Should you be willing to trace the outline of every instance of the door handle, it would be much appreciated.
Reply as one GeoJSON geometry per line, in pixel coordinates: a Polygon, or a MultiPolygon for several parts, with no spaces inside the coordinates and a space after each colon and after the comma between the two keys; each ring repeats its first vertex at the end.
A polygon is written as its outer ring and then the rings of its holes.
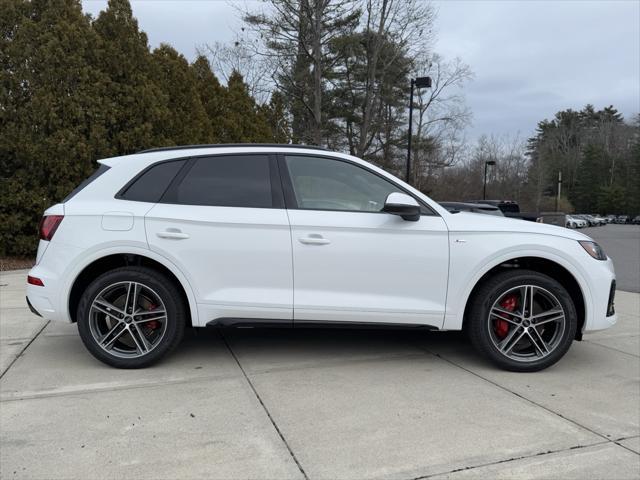
{"type": "Polygon", "coordinates": [[[191,237],[187,234],[182,232],[178,229],[168,229],[165,231],[157,232],[156,234],[159,238],[172,239],[187,239],[191,237]]]}
{"type": "Polygon", "coordinates": [[[318,234],[311,234],[308,236],[299,238],[299,242],[303,244],[310,245],[326,245],[332,243],[327,239],[318,234]]]}

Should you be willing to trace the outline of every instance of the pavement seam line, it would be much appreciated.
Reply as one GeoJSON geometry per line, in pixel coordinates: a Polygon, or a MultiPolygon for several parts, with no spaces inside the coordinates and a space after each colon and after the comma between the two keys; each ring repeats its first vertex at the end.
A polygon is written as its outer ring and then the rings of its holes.
{"type": "MultiPolygon", "coordinates": [[[[612,350],[617,352],[637,358],[640,356],[640,355],[633,354],[610,346],[599,343],[597,341],[591,340],[582,340],[587,343],[612,350]]],[[[627,336],[629,337],[625,337],[625,338],[634,337],[632,336],[627,336]]]]}
{"type": "Polygon", "coordinates": [[[502,460],[464,467],[454,469],[449,471],[430,474],[423,476],[414,477],[410,480],[422,480],[439,476],[470,470],[512,462],[560,453],[574,450],[578,450],[615,443],[614,441],[603,441],[585,445],[578,445],[566,448],[541,452],[530,455],[524,455],[502,460]]]}
{"type": "Polygon", "coordinates": [[[236,374],[216,374],[182,379],[176,379],[126,385],[117,386],[102,386],[94,388],[81,388],[65,391],[55,391],[33,392],[27,394],[11,396],[0,396],[0,404],[8,402],[27,400],[34,400],[70,396],[82,395],[115,391],[121,391],[177,385],[192,383],[213,381],[220,380],[228,380],[238,378],[236,374]]]}
{"type": "Polygon", "coordinates": [[[12,367],[17,360],[23,355],[26,350],[36,339],[44,330],[49,324],[51,320],[47,320],[40,330],[35,334],[31,340],[24,345],[24,346],[11,362],[9,364],[2,374],[0,374],[0,379],[2,379],[5,375],[12,367]]]}
{"type": "Polygon", "coordinates": [[[611,442],[639,456],[640,456],[640,453],[627,446],[619,442],[630,439],[638,437],[636,436],[630,436],[632,437],[627,437],[621,438],[614,440],[611,442]]]}
{"type": "Polygon", "coordinates": [[[272,416],[266,405],[244,369],[235,353],[232,349],[226,338],[222,332],[218,330],[221,337],[224,343],[240,369],[247,382],[266,414],[268,418],[278,434],[305,480],[310,480],[286,439],[278,426],[272,416]]]}
{"type": "MultiPolygon", "coordinates": [[[[236,374],[214,374],[183,379],[175,379],[149,382],[117,386],[101,386],[93,388],[80,388],[64,391],[53,391],[29,392],[25,394],[7,395],[0,395],[0,403],[10,402],[24,400],[42,399],[56,397],[73,396],[83,394],[103,393],[106,391],[123,391],[142,388],[148,388],[215,380],[221,380],[235,378],[236,374]]],[[[333,362],[328,362],[322,365],[308,365],[296,367],[281,367],[254,372],[251,375],[258,376],[273,373],[285,372],[311,369],[337,366],[356,362],[363,363],[410,358],[416,358],[424,356],[424,352],[403,355],[401,354],[390,356],[374,357],[366,359],[352,359],[333,362]]],[[[50,339],[53,335],[43,334],[50,339]]],[[[58,335],[61,336],[71,336],[69,335],[58,335]]]]}
{"type": "Polygon", "coordinates": [[[578,422],[559,413],[524,396],[501,385],[496,382],[484,377],[477,373],[442,356],[427,349],[424,349],[424,351],[451,364],[452,365],[465,371],[500,389],[526,401],[556,416],[596,435],[601,438],[611,443],[613,440],[605,435],[583,425],[578,422]]]}

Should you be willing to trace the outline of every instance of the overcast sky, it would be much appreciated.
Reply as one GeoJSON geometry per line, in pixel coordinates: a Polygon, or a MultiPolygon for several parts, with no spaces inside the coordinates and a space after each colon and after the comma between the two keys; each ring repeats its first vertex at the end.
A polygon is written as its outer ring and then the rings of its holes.
{"type": "MultiPolygon", "coordinates": [[[[439,13],[436,25],[438,40],[435,50],[447,58],[460,57],[473,69],[476,79],[465,88],[468,106],[473,110],[474,120],[467,133],[471,139],[486,134],[531,136],[539,120],[552,117],[556,111],[568,108],[580,109],[589,102],[599,108],[613,104],[628,118],[640,111],[640,0],[567,1],[483,0],[448,0],[433,2],[439,13]]],[[[196,46],[217,41],[230,41],[241,24],[235,9],[228,1],[191,1],[148,0],[132,2],[133,11],[153,48],[163,41],[169,43],[191,60],[195,57],[196,46]]],[[[86,12],[96,15],[106,6],[106,0],[83,0],[83,6],[86,12]]],[[[248,2],[250,6],[260,3],[248,2]]]]}

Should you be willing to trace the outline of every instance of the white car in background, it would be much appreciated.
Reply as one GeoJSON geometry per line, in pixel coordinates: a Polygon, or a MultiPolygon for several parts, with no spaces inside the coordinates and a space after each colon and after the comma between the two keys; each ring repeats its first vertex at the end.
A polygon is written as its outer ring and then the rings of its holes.
{"type": "Polygon", "coordinates": [[[588,226],[588,223],[584,220],[580,218],[569,215],[567,215],[566,218],[566,227],[575,229],[576,228],[584,228],[588,226]]]}
{"type": "Polygon", "coordinates": [[[77,323],[81,339],[93,356],[114,367],[137,368],[154,363],[178,346],[186,326],[229,325],[390,325],[438,330],[466,330],[476,348],[497,365],[513,371],[536,371],[556,363],[582,333],[611,327],[616,321],[614,310],[615,275],[611,261],[591,238],[565,228],[495,216],[450,212],[414,188],[381,169],[352,156],[315,148],[280,145],[222,145],[164,148],[100,161],[100,168],[62,202],[47,209],[42,220],[36,266],[28,273],[27,300],[33,311],[48,319],[77,323]]]}

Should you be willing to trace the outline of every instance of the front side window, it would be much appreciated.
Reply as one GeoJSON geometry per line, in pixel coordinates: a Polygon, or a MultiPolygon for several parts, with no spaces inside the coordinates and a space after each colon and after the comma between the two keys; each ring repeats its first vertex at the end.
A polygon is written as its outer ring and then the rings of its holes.
{"type": "Polygon", "coordinates": [[[401,191],[398,187],[382,178],[362,168],[343,161],[306,156],[294,156],[286,155],[285,160],[289,173],[298,207],[302,209],[328,210],[366,212],[379,212],[383,209],[387,196],[391,193],[401,191]]]}
{"type": "Polygon", "coordinates": [[[176,188],[171,201],[180,204],[234,207],[269,208],[273,206],[269,156],[265,155],[222,155],[196,159],[193,165],[176,188]]]}

